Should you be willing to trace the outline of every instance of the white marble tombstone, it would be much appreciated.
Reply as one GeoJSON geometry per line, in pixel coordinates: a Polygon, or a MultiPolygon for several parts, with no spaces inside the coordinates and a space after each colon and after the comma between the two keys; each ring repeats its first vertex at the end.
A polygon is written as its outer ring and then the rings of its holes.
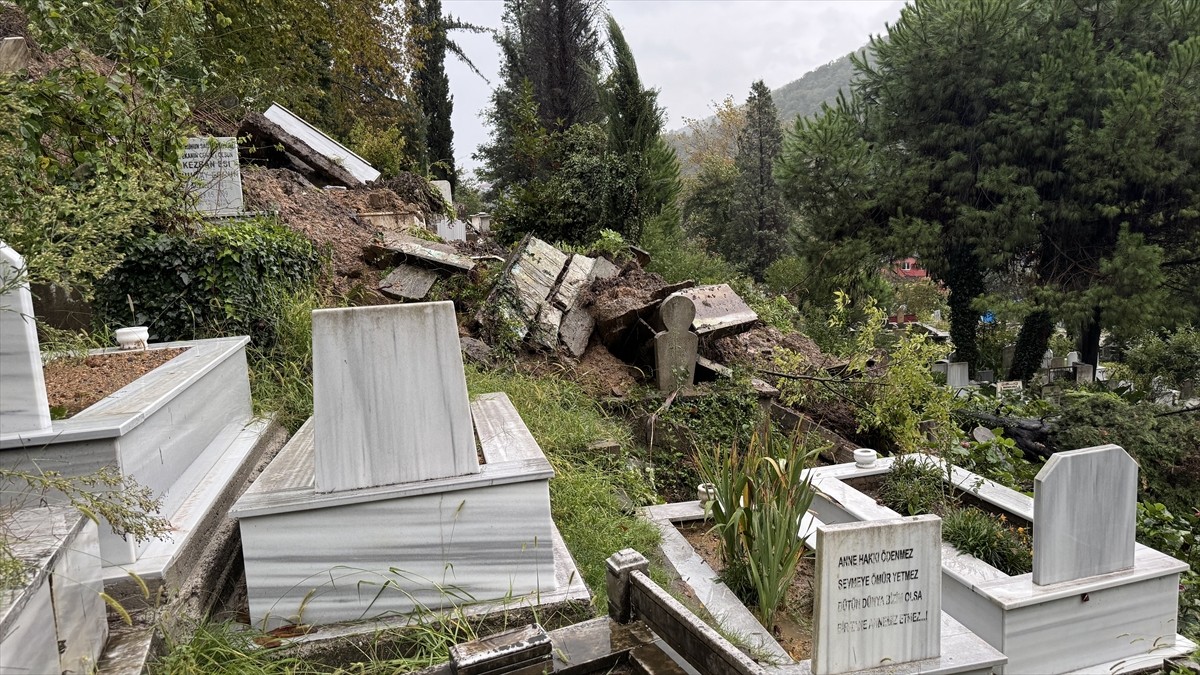
{"type": "Polygon", "coordinates": [[[196,210],[201,213],[216,216],[236,216],[244,211],[243,196],[238,152],[237,139],[230,137],[194,137],[188,139],[181,160],[182,173],[189,178],[189,188],[197,197],[196,210]]]}
{"type": "Polygon", "coordinates": [[[816,589],[814,607],[812,672],[816,675],[838,675],[886,665],[890,666],[940,656],[941,643],[941,519],[933,514],[896,519],[818,526],[816,537],[816,589]]]}
{"type": "Polygon", "coordinates": [[[314,386],[315,482],[317,492],[330,492],[477,473],[479,465],[453,303],[448,301],[355,308],[316,310],[312,314],[314,386]]]}
{"type": "Polygon", "coordinates": [[[693,384],[699,337],[690,330],[696,313],[695,306],[690,298],[678,294],[668,298],[661,306],[660,314],[666,330],[654,336],[656,379],[659,391],[668,392],[693,384]]]}
{"type": "Polygon", "coordinates": [[[1134,564],[1134,548],[1138,466],[1120,446],[1107,445],[1053,454],[1034,479],[1033,584],[1048,585],[1132,568],[1134,564]]]}
{"type": "Polygon", "coordinates": [[[21,278],[25,265],[23,258],[13,249],[0,240],[0,434],[49,429],[51,422],[31,296],[28,283],[21,278]]]}
{"type": "Polygon", "coordinates": [[[959,389],[967,387],[969,383],[969,364],[965,362],[954,362],[948,364],[947,377],[947,386],[955,389],[959,389]]]}
{"type": "Polygon", "coordinates": [[[1041,365],[1041,369],[1047,369],[1051,367],[1051,364],[1054,357],[1053,350],[1048,348],[1044,353],[1041,365]]]}
{"type": "Polygon", "coordinates": [[[1077,351],[1071,351],[1066,355],[1065,360],[1065,367],[1071,367],[1080,361],[1079,354],[1077,351]]]}
{"type": "Polygon", "coordinates": [[[1094,370],[1091,364],[1084,363],[1076,363],[1072,366],[1074,373],[1075,382],[1082,384],[1088,384],[1094,382],[1094,370]]]}
{"type": "Polygon", "coordinates": [[[949,362],[945,360],[938,360],[933,363],[931,367],[932,372],[936,373],[940,373],[944,375],[948,375],[949,362]]]}

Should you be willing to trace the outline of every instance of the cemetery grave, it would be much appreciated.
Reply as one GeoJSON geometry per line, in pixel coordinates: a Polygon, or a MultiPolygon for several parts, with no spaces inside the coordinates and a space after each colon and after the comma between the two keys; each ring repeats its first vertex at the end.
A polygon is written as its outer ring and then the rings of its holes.
{"type": "MultiPolygon", "coordinates": [[[[1136,489],[1136,470],[1121,448],[1109,446],[1055,454],[1039,474],[1033,499],[931,457],[924,460],[941,469],[948,487],[956,486],[1014,518],[1032,523],[1035,538],[1033,573],[1011,576],[943,542],[942,548],[944,610],[1010,657],[1006,672],[1068,672],[1089,667],[1124,673],[1159,664],[1168,656],[1188,653],[1195,646],[1177,632],[1178,575],[1187,568],[1183,563],[1133,541],[1133,495],[1136,489]]],[[[887,473],[897,460],[885,457],[868,469],[846,464],[813,469],[813,482],[820,492],[812,511],[825,523],[886,520],[899,514],[849,485],[853,478],[887,473]]]]}
{"type": "MultiPolygon", "coordinates": [[[[131,600],[140,596],[143,582],[152,592],[175,587],[194,570],[198,555],[221,520],[220,506],[230,502],[271,436],[269,420],[255,419],[251,407],[245,350],[248,338],[223,338],[151,345],[149,351],[165,350],[170,356],[164,363],[67,419],[52,420],[27,284],[17,284],[0,297],[1,370],[5,381],[0,416],[0,468],[30,473],[53,470],[69,477],[88,474],[106,466],[116,466],[122,475],[150,488],[161,501],[161,514],[170,521],[170,533],[162,539],[134,541],[101,527],[99,537],[102,578],[111,596],[131,600]]],[[[21,257],[0,243],[0,276],[7,279],[24,265],[21,257]]],[[[6,494],[4,507],[20,503],[25,494],[6,494]]],[[[90,357],[99,357],[119,351],[115,348],[90,351],[90,357]]],[[[51,503],[63,498],[50,496],[51,503]]]]}
{"type": "Polygon", "coordinates": [[[495,603],[497,607],[556,604],[589,597],[550,517],[548,482],[554,472],[504,394],[485,395],[468,404],[453,304],[445,302],[315,311],[313,315],[314,369],[314,414],[230,510],[240,522],[252,623],[269,629],[292,622],[342,622],[463,605],[495,603]]]}

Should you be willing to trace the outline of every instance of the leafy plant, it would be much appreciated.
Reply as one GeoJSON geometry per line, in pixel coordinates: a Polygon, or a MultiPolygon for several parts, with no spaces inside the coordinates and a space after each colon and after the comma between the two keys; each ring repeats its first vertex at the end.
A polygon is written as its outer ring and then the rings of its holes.
{"type": "Polygon", "coordinates": [[[716,499],[707,504],[721,542],[721,557],[726,570],[723,579],[737,591],[753,590],[758,616],[764,626],[771,627],[776,612],[784,600],[806,549],[798,531],[801,518],[808,510],[815,494],[805,469],[822,448],[808,449],[797,437],[788,442],[755,433],[743,453],[736,445],[699,455],[702,476],[716,487],[716,499]]]}
{"type": "Polygon", "coordinates": [[[281,225],[265,220],[248,220],[235,223],[203,226],[195,233],[152,233],[127,245],[124,261],[101,281],[95,305],[97,322],[112,325],[148,325],[152,340],[190,339],[211,334],[249,334],[263,347],[276,338],[269,332],[273,324],[273,308],[263,304],[269,285],[300,286],[314,282],[321,260],[308,239],[281,225]],[[130,301],[137,312],[130,316],[130,301]]]}
{"type": "Polygon", "coordinates": [[[1024,456],[1014,440],[1003,436],[1003,429],[998,428],[991,430],[994,437],[990,440],[982,442],[971,440],[952,445],[947,456],[954,464],[983,477],[1014,489],[1025,491],[1032,490],[1032,482],[1037,470],[1024,456]]]}
{"type": "Polygon", "coordinates": [[[882,479],[880,490],[880,498],[885,505],[903,515],[918,515],[936,513],[946,501],[942,469],[930,462],[911,457],[899,457],[893,462],[891,470],[882,479]]]}
{"type": "Polygon", "coordinates": [[[997,516],[976,508],[966,507],[948,507],[942,515],[942,534],[945,541],[953,545],[960,551],[971,555],[1012,577],[1032,571],[1031,533],[1025,527],[1012,527],[1003,515],[997,516]]]}
{"type": "MultiPolygon", "coordinates": [[[[135,541],[143,541],[158,537],[170,531],[171,526],[168,520],[156,515],[162,501],[155,497],[150,488],[139,485],[134,479],[122,475],[112,467],[105,467],[93,473],[69,477],[54,471],[37,472],[0,468],[0,496],[5,506],[0,512],[0,516],[31,503],[40,506],[49,494],[65,497],[67,504],[98,524],[107,523],[117,535],[133,537],[135,541]]],[[[0,591],[25,583],[25,565],[13,555],[12,545],[15,535],[5,526],[11,521],[6,517],[0,517],[0,591]]]]}

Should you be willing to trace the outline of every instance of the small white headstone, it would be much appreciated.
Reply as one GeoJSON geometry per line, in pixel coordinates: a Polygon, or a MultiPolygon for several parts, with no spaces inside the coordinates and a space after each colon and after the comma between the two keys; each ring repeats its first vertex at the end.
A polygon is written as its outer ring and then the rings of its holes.
{"type": "Polygon", "coordinates": [[[449,181],[445,180],[433,180],[431,182],[434,187],[438,189],[447,204],[453,205],[453,200],[452,187],[449,181]]]}
{"type": "Polygon", "coordinates": [[[1014,381],[1001,381],[996,383],[996,389],[997,393],[1014,392],[1023,392],[1023,383],[1018,380],[1014,381]]]}
{"type": "Polygon", "coordinates": [[[28,283],[20,278],[25,266],[24,258],[0,240],[0,337],[0,434],[49,429],[51,422],[31,296],[28,283]]]}
{"type": "Polygon", "coordinates": [[[969,383],[969,364],[965,362],[956,362],[948,364],[947,377],[947,385],[952,388],[959,389],[967,387],[969,383]]]}
{"type": "Polygon", "coordinates": [[[226,137],[196,137],[188,139],[181,160],[181,167],[184,175],[190,177],[189,188],[197,197],[197,212],[215,216],[236,216],[244,211],[237,142],[236,138],[226,137]]]}
{"type": "Polygon", "coordinates": [[[1078,351],[1071,351],[1066,355],[1065,360],[1065,367],[1071,367],[1080,361],[1078,351]]]}
{"type": "Polygon", "coordinates": [[[941,568],[941,519],[931,514],[900,519],[819,526],[816,535],[816,598],[814,603],[812,672],[816,675],[835,675],[940,656],[941,568]]]}
{"type": "Polygon", "coordinates": [[[455,476],[479,472],[477,453],[453,302],[448,301],[313,311],[312,315],[316,491],[329,492],[455,476]]]}
{"type": "Polygon", "coordinates": [[[932,320],[936,322],[942,322],[942,312],[940,309],[932,311],[932,320]]]}
{"type": "Polygon", "coordinates": [[[944,360],[939,360],[934,362],[931,368],[932,372],[938,373],[942,373],[944,375],[948,374],[949,362],[944,360]]]}
{"type": "Polygon", "coordinates": [[[1054,358],[1053,349],[1047,349],[1044,353],[1042,362],[1041,367],[1043,369],[1047,369],[1051,367],[1052,359],[1054,358]]]}
{"type": "Polygon", "coordinates": [[[1107,445],[1053,454],[1034,479],[1033,583],[1039,585],[1053,584],[1133,568],[1138,466],[1120,446],[1107,445]]]}
{"type": "Polygon", "coordinates": [[[1094,381],[1094,373],[1093,368],[1090,364],[1084,363],[1074,363],[1073,368],[1076,383],[1089,384],[1094,381]]]}

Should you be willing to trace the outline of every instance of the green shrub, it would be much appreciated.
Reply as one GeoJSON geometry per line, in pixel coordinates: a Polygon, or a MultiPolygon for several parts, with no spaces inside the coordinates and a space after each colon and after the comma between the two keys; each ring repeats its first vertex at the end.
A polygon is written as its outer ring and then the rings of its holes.
{"type": "Polygon", "coordinates": [[[1142,390],[1149,391],[1154,377],[1161,377],[1163,384],[1173,387],[1179,387],[1183,381],[1190,379],[1194,381],[1200,380],[1200,331],[1192,327],[1184,327],[1163,337],[1151,334],[1143,338],[1126,353],[1126,364],[1132,371],[1142,390]]]}
{"type": "Polygon", "coordinates": [[[1029,573],[1032,569],[1031,533],[1025,527],[1014,527],[1002,517],[972,507],[949,507],[942,514],[942,539],[953,545],[961,552],[969,554],[1011,576],[1029,573]]]}
{"type": "Polygon", "coordinates": [[[679,225],[677,218],[658,216],[647,221],[639,243],[651,255],[651,261],[647,269],[660,275],[671,284],[690,279],[700,284],[725,283],[738,276],[740,272],[736,267],[718,255],[708,252],[701,243],[688,237],[679,225]]]}
{"type": "Polygon", "coordinates": [[[945,501],[945,490],[943,482],[943,472],[938,466],[916,458],[900,457],[893,463],[891,471],[883,477],[880,489],[880,498],[883,504],[900,514],[909,516],[935,513],[940,510],[945,501]]]}
{"type": "Polygon", "coordinates": [[[263,299],[269,299],[268,289],[275,286],[292,287],[311,284],[321,264],[311,242],[286,227],[263,220],[249,220],[227,224],[208,224],[195,233],[153,233],[136,240],[126,248],[124,260],[100,282],[95,305],[97,322],[107,325],[148,325],[151,338],[158,341],[189,339],[211,335],[247,334],[259,345],[267,348],[276,338],[271,332],[275,308],[263,299]]]}

